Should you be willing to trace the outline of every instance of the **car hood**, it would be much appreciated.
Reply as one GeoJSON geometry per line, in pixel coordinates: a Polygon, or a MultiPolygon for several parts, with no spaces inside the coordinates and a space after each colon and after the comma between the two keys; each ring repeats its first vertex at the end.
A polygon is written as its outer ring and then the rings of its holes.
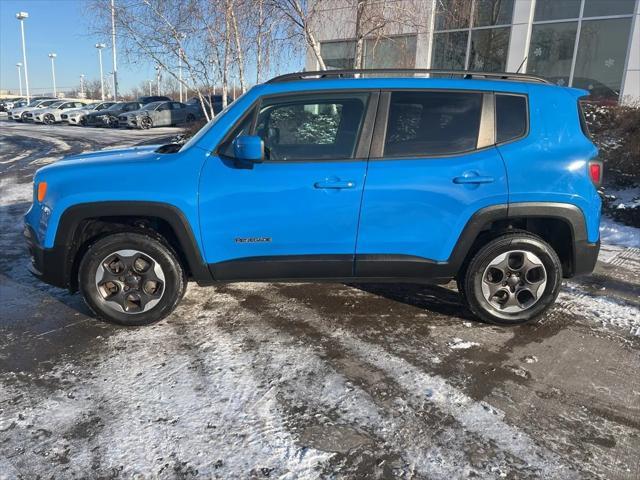
{"type": "Polygon", "coordinates": [[[78,164],[88,162],[98,162],[130,160],[147,159],[152,156],[157,155],[155,152],[162,144],[154,144],[121,149],[109,149],[66,156],[57,163],[65,163],[72,162],[78,164]]]}

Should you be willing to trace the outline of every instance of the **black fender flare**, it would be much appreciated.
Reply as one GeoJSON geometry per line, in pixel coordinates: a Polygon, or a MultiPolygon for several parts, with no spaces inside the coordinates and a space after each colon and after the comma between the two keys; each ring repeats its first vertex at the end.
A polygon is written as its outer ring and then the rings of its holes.
{"type": "Polygon", "coordinates": [[[64,266],[64,272],[67,286],[72,284],[70,276],[75,256],[79,247],[77,240],[78,227],[85,220],[109,217],[148,217],[157,218],[166,222],[173,231],[181,249],[180,253],[187,263],[193,279],[200,284],[208,284],[212,282],[212,277],[202,256],[193,230],[184,213],[176,207],[167,203],[143,201],[106,201],[77,204],[66,209],[63,213],[57,227],[53,250],[60,256],[64,266]]]}

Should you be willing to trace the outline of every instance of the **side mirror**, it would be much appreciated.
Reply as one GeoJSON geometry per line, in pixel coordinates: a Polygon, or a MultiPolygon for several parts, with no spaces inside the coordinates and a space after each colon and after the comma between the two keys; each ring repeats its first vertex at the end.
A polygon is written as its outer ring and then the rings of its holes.
{"type": "Polygon", "coordinates": [[[233,141],[234,156],[236,160],[242,162],[261,163],[264,158],[264,141],[258,136],[241,135],[233,141]]]}

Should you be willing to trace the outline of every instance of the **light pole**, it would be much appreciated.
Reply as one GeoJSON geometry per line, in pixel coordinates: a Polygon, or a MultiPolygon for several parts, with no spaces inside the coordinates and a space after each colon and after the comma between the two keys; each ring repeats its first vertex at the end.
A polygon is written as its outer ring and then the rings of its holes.
{"type": "Polygon", "coordinates": [[[54,61],[58,54],[54,53],[49,53],[48,56],[51,60],[52,75],[53,87],[53,94],[54,98],[57,98],[56,86],[55,69],[54,61]]]}
{"type": "Polygon", "coordinates": [[[24,19],[29,18],[29,14],[26,12],[20,12],[16,14],[16,18],[20,21],[22,42],[23,60],[25,81],[26,93],[27,101],[30,101],[30,93],[28,79],[28,72],[26,52],[25,42],[24,25],[24,19]]]}
{"type": "Polygon", "coordinates": [[[82,74],[80,76],[80,96],[81,98],[85,98],[86,96],[84,90],[84,80],[85,76],[86,75],[82,74]]]}
{"type": "Polygon", "coordinates": [[[102,49],[106,47],[107,46],[103,43],[98,43],[94,45],[96,46],[94,47],[98,50],[99,60],[100,73],[101,91],[101,98],[103,102],[105,100],[104,89],[103,63],[102,62],[102,49]]]}
{"type": "Polygon", "coordinates": [[[152,80],[148,80],[149,92],[149,96],[152,96],[152,80]]]}
{"type": "Polygon", "coordinates": [[[22,76],[21,71],[22,63],[18,62],[16,65],[18,71],[19,81],[19,85],[20,97],[24,96],[23,95],[22,80],[22,76]]]}
{"type": "Polygon", "coordinates": [[[156,65],[155,68],[157,72],[157,95],[159,96],[161,95],[160,90],[161,69],[161,67],[160,65],[156,65]]]}
{"type": "Polygon", "coordinates": [[[117,71],[116,46],[116,41],[115,18],[115,0],[111,0],[111,7],[112,39],[112,50],[113,72],[113,100],[117,101],[118,90],[117,71]]]}

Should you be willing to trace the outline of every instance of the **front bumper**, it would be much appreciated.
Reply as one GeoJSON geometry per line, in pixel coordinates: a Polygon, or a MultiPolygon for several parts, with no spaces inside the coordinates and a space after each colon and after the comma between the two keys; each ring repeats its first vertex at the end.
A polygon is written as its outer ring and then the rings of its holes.
{"type": "Polygon", "coordinates": [[[26,241],[30,257],[28,268],[33,275],[44,282],[57,287],[64,288],[69,288],[69,266],[66,261],[66,253],[62,248],[58,247],[47,249],[38,244],[35,232],[30,225],[25,225],[23,233],[26,241]]]}

